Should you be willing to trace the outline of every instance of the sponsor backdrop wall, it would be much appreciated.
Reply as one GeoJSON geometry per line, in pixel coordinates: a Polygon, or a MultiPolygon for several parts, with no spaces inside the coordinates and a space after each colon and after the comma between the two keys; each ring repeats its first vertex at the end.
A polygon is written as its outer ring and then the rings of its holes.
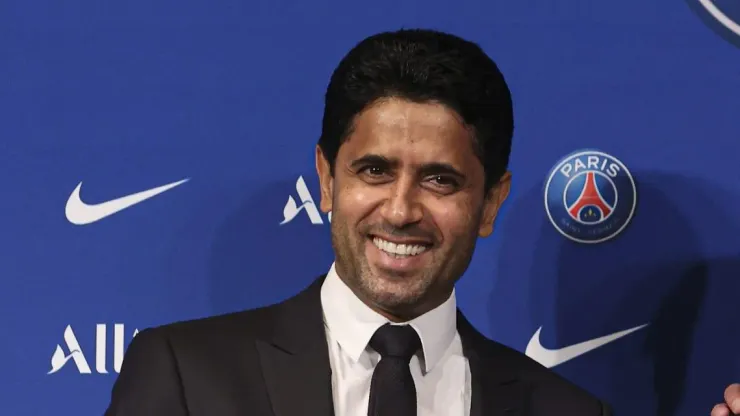
{"type": "Polygon", "coordinates": [[[138,329],[268,304],[292,295],[330,267],[329,217],[316,209],[318,192],[313,160],[328,76],[343,54],[363,37],[382,30],[419,26],[448,30],[478,42],[498,62],[511,87],[515,100],[516,132],[512,160],[513,190],[492,237],[480,242],[473,263],[458,287],[460,307],[485,334],[526,353],[612,404],[619,415],[706,415],[728,382],[740,380],[740,4],[737,0],[644,1],[430,1],[168,0],[124,2],[13,0],[0,4],[0,176],[2,183],[0,242],[0,415],[102,415],[126,347],[138,329]]]}

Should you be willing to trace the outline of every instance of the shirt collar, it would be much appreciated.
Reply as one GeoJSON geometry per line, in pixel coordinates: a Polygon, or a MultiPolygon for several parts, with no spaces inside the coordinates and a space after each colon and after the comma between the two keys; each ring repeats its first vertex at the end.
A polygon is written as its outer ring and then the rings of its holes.
{"type": "MultiPolygon", "coordinates": [[[[365,305],[337,275],[334,264],[333,263],[321,288],[321,299],[324,315],[325,324],[333,337],[352,360],[358,361],[361,355],[365,351],[372,336],[378,328],[390,321],[365,305]]],[[[434,309],[404,324],[410,324],[416,331],[420,338],[423,352],[425,372],[429,371],[438,363],[453,340],[456,332],[456,298],[454,288],[451,296],[443,303],[434,309]]]]}

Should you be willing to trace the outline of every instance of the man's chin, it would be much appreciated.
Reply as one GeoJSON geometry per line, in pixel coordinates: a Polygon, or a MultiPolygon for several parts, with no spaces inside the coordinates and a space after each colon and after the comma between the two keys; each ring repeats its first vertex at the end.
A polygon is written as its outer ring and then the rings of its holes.
{"type": "Polygon", "coordinates": [[[399,276],[393,273],[384,273],[373,273],[364,283],[365,291],[372,302],[386,309],[406,309],[419,303],[424,296],[425,292],[425,286],[418,276],[399,276]]]}

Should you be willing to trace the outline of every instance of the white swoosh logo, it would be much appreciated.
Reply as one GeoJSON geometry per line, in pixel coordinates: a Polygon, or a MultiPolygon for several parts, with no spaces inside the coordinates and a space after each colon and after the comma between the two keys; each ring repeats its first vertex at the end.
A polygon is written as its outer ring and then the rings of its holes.
{"type": "Polygon", "coordinates": [[[526,348],[525,354],[546,367],[551,368],[564,363],[572,359],[587,353],[636,331],[648,325],[647,323],[639,326],[583,342],[559,349],[548,349],[542,346],[540,340],[541,326],[535,333],[529,342],[526,348]]]}
{"type": "Polygon", "coordinates": [[[716,19],[724,26],[736,34],[740,36],[740,25],[734,21],[724,13],[710,0],[699,0],[703,7],[716,19]]]}
{"type": "Polygon", "coordinates": [[[184,179],[172,183],[136,193],[98,204],[88,204],[82,201],[80,197],[81,181],[71,194],[66,204],[65,213],[68,220],[72,223],[78,225],[83,225],[92,223],[98,221],[146,200],[180,185],[190,179],[184,179]]]}

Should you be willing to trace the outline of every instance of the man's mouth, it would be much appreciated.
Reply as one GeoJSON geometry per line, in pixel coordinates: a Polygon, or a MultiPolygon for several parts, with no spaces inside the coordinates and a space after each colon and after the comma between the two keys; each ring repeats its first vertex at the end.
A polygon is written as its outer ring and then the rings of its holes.
{"type": "Polygon", "coordinates": [[[371,236],[373,244],[380,250],[389,255],[396,258],[407,258],[416,256],[428,250],[431,246],[431,244],[412,242],[392,242],[376,236],[371,236]]]}

